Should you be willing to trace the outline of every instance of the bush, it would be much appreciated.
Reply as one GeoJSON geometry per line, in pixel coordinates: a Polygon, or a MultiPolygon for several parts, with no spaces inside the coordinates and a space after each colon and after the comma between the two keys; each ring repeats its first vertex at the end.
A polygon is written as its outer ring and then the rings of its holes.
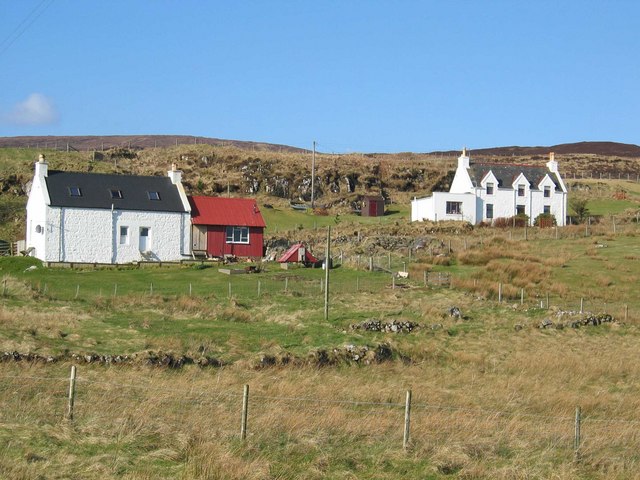
{"type": "Polygon", "coordinates": [[[548,228],[552,227],[556,225],[556,220],[555,216],[549,213],[541,213],[535,218],[534,222],[534,226],[542,228],[548,228]]]}

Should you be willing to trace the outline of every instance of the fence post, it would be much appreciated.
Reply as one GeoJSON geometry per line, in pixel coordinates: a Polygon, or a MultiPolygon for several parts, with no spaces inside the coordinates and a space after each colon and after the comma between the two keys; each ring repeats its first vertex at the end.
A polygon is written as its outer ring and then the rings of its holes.
{"type": "Polygon", "coordinates": [[[584,313],[583,306],[584,299],[582,297],[580,300],[580,312],[578,313],[582,314],[584,313]]]}
{"type": "Polygon", "coordinates": [[[580,458],[580,452],[579,452],[581,440],[581,406],[576,407],[575,417],[574,440],[574,458],[577,463],[580,458]]]}
{"type": "Polygon", "coordinates": [[[261,289],[261,285],[260,280],[258,280],[257,285],[257,296],[260,297],[261,289]]]}
{"type": "Polygon", "coordinates": [[[189,296],[192,296],[192,284],[190,281],[189,286],[189,296]]]}
{"type": "Polygon", "coordinates": [[[231,298],[232,296],[232,288],[230,280],[228,283],[228,298],[231,298]]]}
{"type": "MultiPolygon", "coordinates": [[[[288,277],[285,277],[285,285],[284,289],[286,293],[288,290],[288,277]]],[[[329,262],[324,262],[327,263],[329,262]]]]}
{"type": "Polygon", "coordinates": [[[392,289],[395,290],[395,275],[392,274],[392,289]]]}
{"type": "Polygon", "coordinates": [[[371,255],[369,258],[369,271],[373,271],[373,258],[371,255]]]}
{"type": "Polygon", "coordinates": [[[245,383],[243,393],[242,409],[241,424],[241,440],[246,440],[247,428],[248,407],[249,395],[249,385],[245,383]]]}
{"type": "Polygon", "coordinates": [[[75,297],[73,298],[77,299],[79,294],[79,290],[80,288],[79,283],[76,288],[76,290],[75,297]]]}
{"type": "Polygon", "coordinates": [[[502,283],[499,283],[498,287],[498,300],[500,304],[502,301],[502,283]]]}
{"type": "Polygon", "coordinates": [[[412,394],[411,390],[407,390],[406,395],[405,408],[404,427],[403,444],[403,448],[407,449],[409,445],[410,429],[410,422],[411,400],[412,394]]]}
{"type": "Polygon", "coordinates": [[[113,296],[116,297],[117,295],[117,284],[118,283],[114,284],[114,291],[113,296]]]}
{"type": "Polygon", "coordinates": [[[546,296],[546,308],[548,311],[550,306],[549,301],[549,294],[547,291],[546,296]]]}
{"type": "Polygon", "coordinates": [[[424,286],[427,287],[427,272],[425,269],[423,272],[424,286]]]}
{"type": "Polygon", "coordinates": [[[74,410],[75,397],[76,373],[76,366],[72,364],[71,369],[68,394],[68,404],[66,418],[69,420],[73,420],[74,410]]]}
{"type": "Polygon", "coordinates": [[[624,312],[624,316],[625,322],[628,321],[628,305],[625,305],[624,312]]]}
{"type": "Polygon", "coordinates": [[[151,283],[150,286],[150,295],[153,295],[153,283],[151,283]]]}
{"type": "Polygon", "coordinates": [[[521,289],[520,304],[523,305],[524,301],[524,288],[521,289]]]}
{"type": "Polygon", "coordinates": [[[7,278],[3,279],[3,287],[2,296],[6,296],[7,288],[7,278]]]}

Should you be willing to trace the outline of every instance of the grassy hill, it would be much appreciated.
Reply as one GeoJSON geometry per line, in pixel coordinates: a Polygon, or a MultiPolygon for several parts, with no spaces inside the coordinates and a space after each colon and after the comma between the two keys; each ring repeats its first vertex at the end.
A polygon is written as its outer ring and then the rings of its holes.
{"type": "MultiPolygon", "coordinates": [[[[184,170],[190,192],[256,196],[268,224],[268,241],[306,240],[316,253],[322,253],[330,224],[335,268],[330,271],[328,320],[324,318],[325,272],[321,269],[281,269],[277,263],[261,263],[259,273],[225,276],[215,263],[78,269],[44,268],[33,258],[0,258],[0,445],[0,478],[369,479],[432,478],[636,478],[640,463],[637,431],[640,391],[640,301],[636,293],[640,272],[639,185],[631,176],[638,163],[631,157],[619,165],[604,157],[559,156],[560,164],[576,172],[576,179],[568,178],[572,197],[585,197],[596,222],[557,229],[470,228],[456,224],[408,223],[408,199],[445,183],[454,158],[435,155],[318,155],[323,212],[305,213],[292,210],[288,201],[303,196],[310,165],[308,154],[242,150],[229,146],[192,145],[136,151],[74,152],[47,151],[50,168],[164,175],[173,160],[184,170]],[[350,212],[358,196],[381,188],[392,201],[384,218],[362,218],[350,212]],[[73,421],[66,419],[70,365],[78,367],[73,421]],[[407,390],[412,397],[409,444],[402,448],[407,390]],[[240,438],[244,385],[249,385],[247,436],[240,438]],[[275,176],[289,180],[288,195],[265,190],[275,176]],[[574,451],[576,407],[581,407],[581,447],[574,451]],[[620,173],[612,178],[586,175],[594,165],[620,173]],[[345,191],[347,177],[358,179],[353,191],[345,191]],[[408,271],[407,279],[390,274],[408,271]],[[340,191],[331,191],[337,177],[340,191]]],[[[26,188],[38,150],[0,149],[2,235],[20,235],[26,188]]],[[[546,158],[521,158],[529,162],[544,162],[546,158]]]]}

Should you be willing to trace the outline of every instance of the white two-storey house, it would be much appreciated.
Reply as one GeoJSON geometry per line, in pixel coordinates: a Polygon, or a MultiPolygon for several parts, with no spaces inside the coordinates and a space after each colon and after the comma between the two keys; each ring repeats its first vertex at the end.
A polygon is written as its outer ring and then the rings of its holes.
{"type": "Polygon", "coordinates": [[[546,167],[529,165],[505,164],[471,163],[465,148],[458,160],[458,166],[449,192],[433,192],[431,196],[413,199],[412,204],[411,221],[434,221],[453,220],[466,221],[473,224],[483,222],[492,223],[495,218],[508,218],[518,215],[527,215],[531,225],[537,216],[544,213],[553,215],[558,226],[565,225],[567,213],[567,190],[558,170],[558,165],[552,152],[546,167]]]}

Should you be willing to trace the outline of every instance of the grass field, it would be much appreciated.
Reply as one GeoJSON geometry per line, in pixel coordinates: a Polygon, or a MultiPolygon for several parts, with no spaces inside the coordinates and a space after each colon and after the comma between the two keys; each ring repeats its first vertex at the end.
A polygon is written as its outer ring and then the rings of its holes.
{"type": "MultiPolygon", "coordinates": [[[[0,258],[0,478],[23,479],[365,479],[444,478],[531,479],[635,479],[640,471],[640,350],[640,300],[636,292],[640,274],[640,226],[637,221],[640,185],[622,180],[580,180],[570,195],[587,195],[590,214],[603,216],[593,223],[554,229],[463,228],[458,225],[409,224],[407,208],[392,204],[383,218],[364,218],[349,214],[316,215],[292,210],[285,200],[257,197],[268,224],[267,237],[306,241],[316,253],[322,254],[327,226],[331,226],[335,268],[330,271],[328,320],[324,318],[325,272],[321,269],[281,269],[277,263],[260,263],[260,273],[224,275],[215,262],[154,266],[46,268],[33,258],[0,258]],[[420,325],[409,334],[361,329],[365,321],[420,325]],[[78,366],[74,419],[65,419],[71,365],[78,366]],[[247,437],[239,438],[244,386],[249,385],[247,437]],[[403,449],[406,391],[412,394],[409,444],[403,449]],[[615,320],[597,325],[580,323],[590,314],[611,314],[615,320]],[[574,449],[576,408],[581,407],[580,449],[574,449]],[[439,274],[451,275],[450,287],[427,282],[439,274]],[[166,358],[185,360],[182,367],[161,366],[166,358]],[[391,277],[397,271],[408,271],[408,279],[391,277]],[[451,307],[459,307],[461,319],[450,315],[451,307]]],[[[0,165],[30,172],[33,151],[0,151],[0,165]]],[[[91,164],[87,153],[48,153],[51,162],[85,162],[88,168],[111,168],[106,162],[91,164]]],[[[0,205],[10,218],[24,198],[2,195],[0,205]]],[[[145,168],[162,170],[151,153],[145,168]]],[[[119,170],[139,168],[122,161],[119,170]]],[[[7,233],[18,227],[2,224],[7,233]]]]}
{"type": "MultiPolygon", "coordinates": [[[[282,478],[635,478],[640,462],[637,434],[640,362],[637,346],[640,307],[635,288],[640,270],[640,252],[636,225],[630,222],[613,234],[607,224],[594,225],[586,237],[582,227],[562,228],[557,241],[551,231],[519,231],[477,230],[464,238],[443,236],[438,243],[452,246],[453,253],[444,257],[424,251],[392,259],[392,270],[407,268],[410,279],[394,281],[385,271],[370,272],[351,257],[331,272],[329,320],[323,320],[322,269],[281,270],[277,264],[266,264],[260,273],[229,276],[198,265],[147,268],[27,269],[33,259],[10,258],[0,260],[4,294],[0,316],[0,350],[62,356],[56,363],[2,362],[0,437],[7,447],[0,451],[0,475],[9,478],[282,478]],[[71,354],[133,355],[133,362],[108,366],[75,361],[79,368],[74,421],[64,420],[71,354]],[[145,365],[149,352],[216,357],[224,367],[187,366],[176,370],[145,365]],[[585,311],[612,313],[618,321],[575,329],[537,328],[546,317],[556,323],[577,317],[581,297],[585,311]],[[369,319],[418,322],[422,327],[409,334],[370,332],[349,327],[369,319]],[[402,449],[404,398],[410,388],[413,400],[409,449],[402,449]],[[452,273],[454,288],[424,287],[424,271],[452,273]],[[248,435],[244,442],[239,438],[242,389],[250,384],[248,435]],[[583,414],[581,446],[578,462],[573,449],[575,408],[581,406],[583,414]],[[385,343],[392,355],[381,361],[365,354],[385,343]],[[459,306],[466,320],[449,317],[450,307],[459,306]],[[502,287],[503,303],[497,302],[498,283],[502,287]]],[[[377,256],[375,263],[386,267],[387,256],[377,256]]]]}

